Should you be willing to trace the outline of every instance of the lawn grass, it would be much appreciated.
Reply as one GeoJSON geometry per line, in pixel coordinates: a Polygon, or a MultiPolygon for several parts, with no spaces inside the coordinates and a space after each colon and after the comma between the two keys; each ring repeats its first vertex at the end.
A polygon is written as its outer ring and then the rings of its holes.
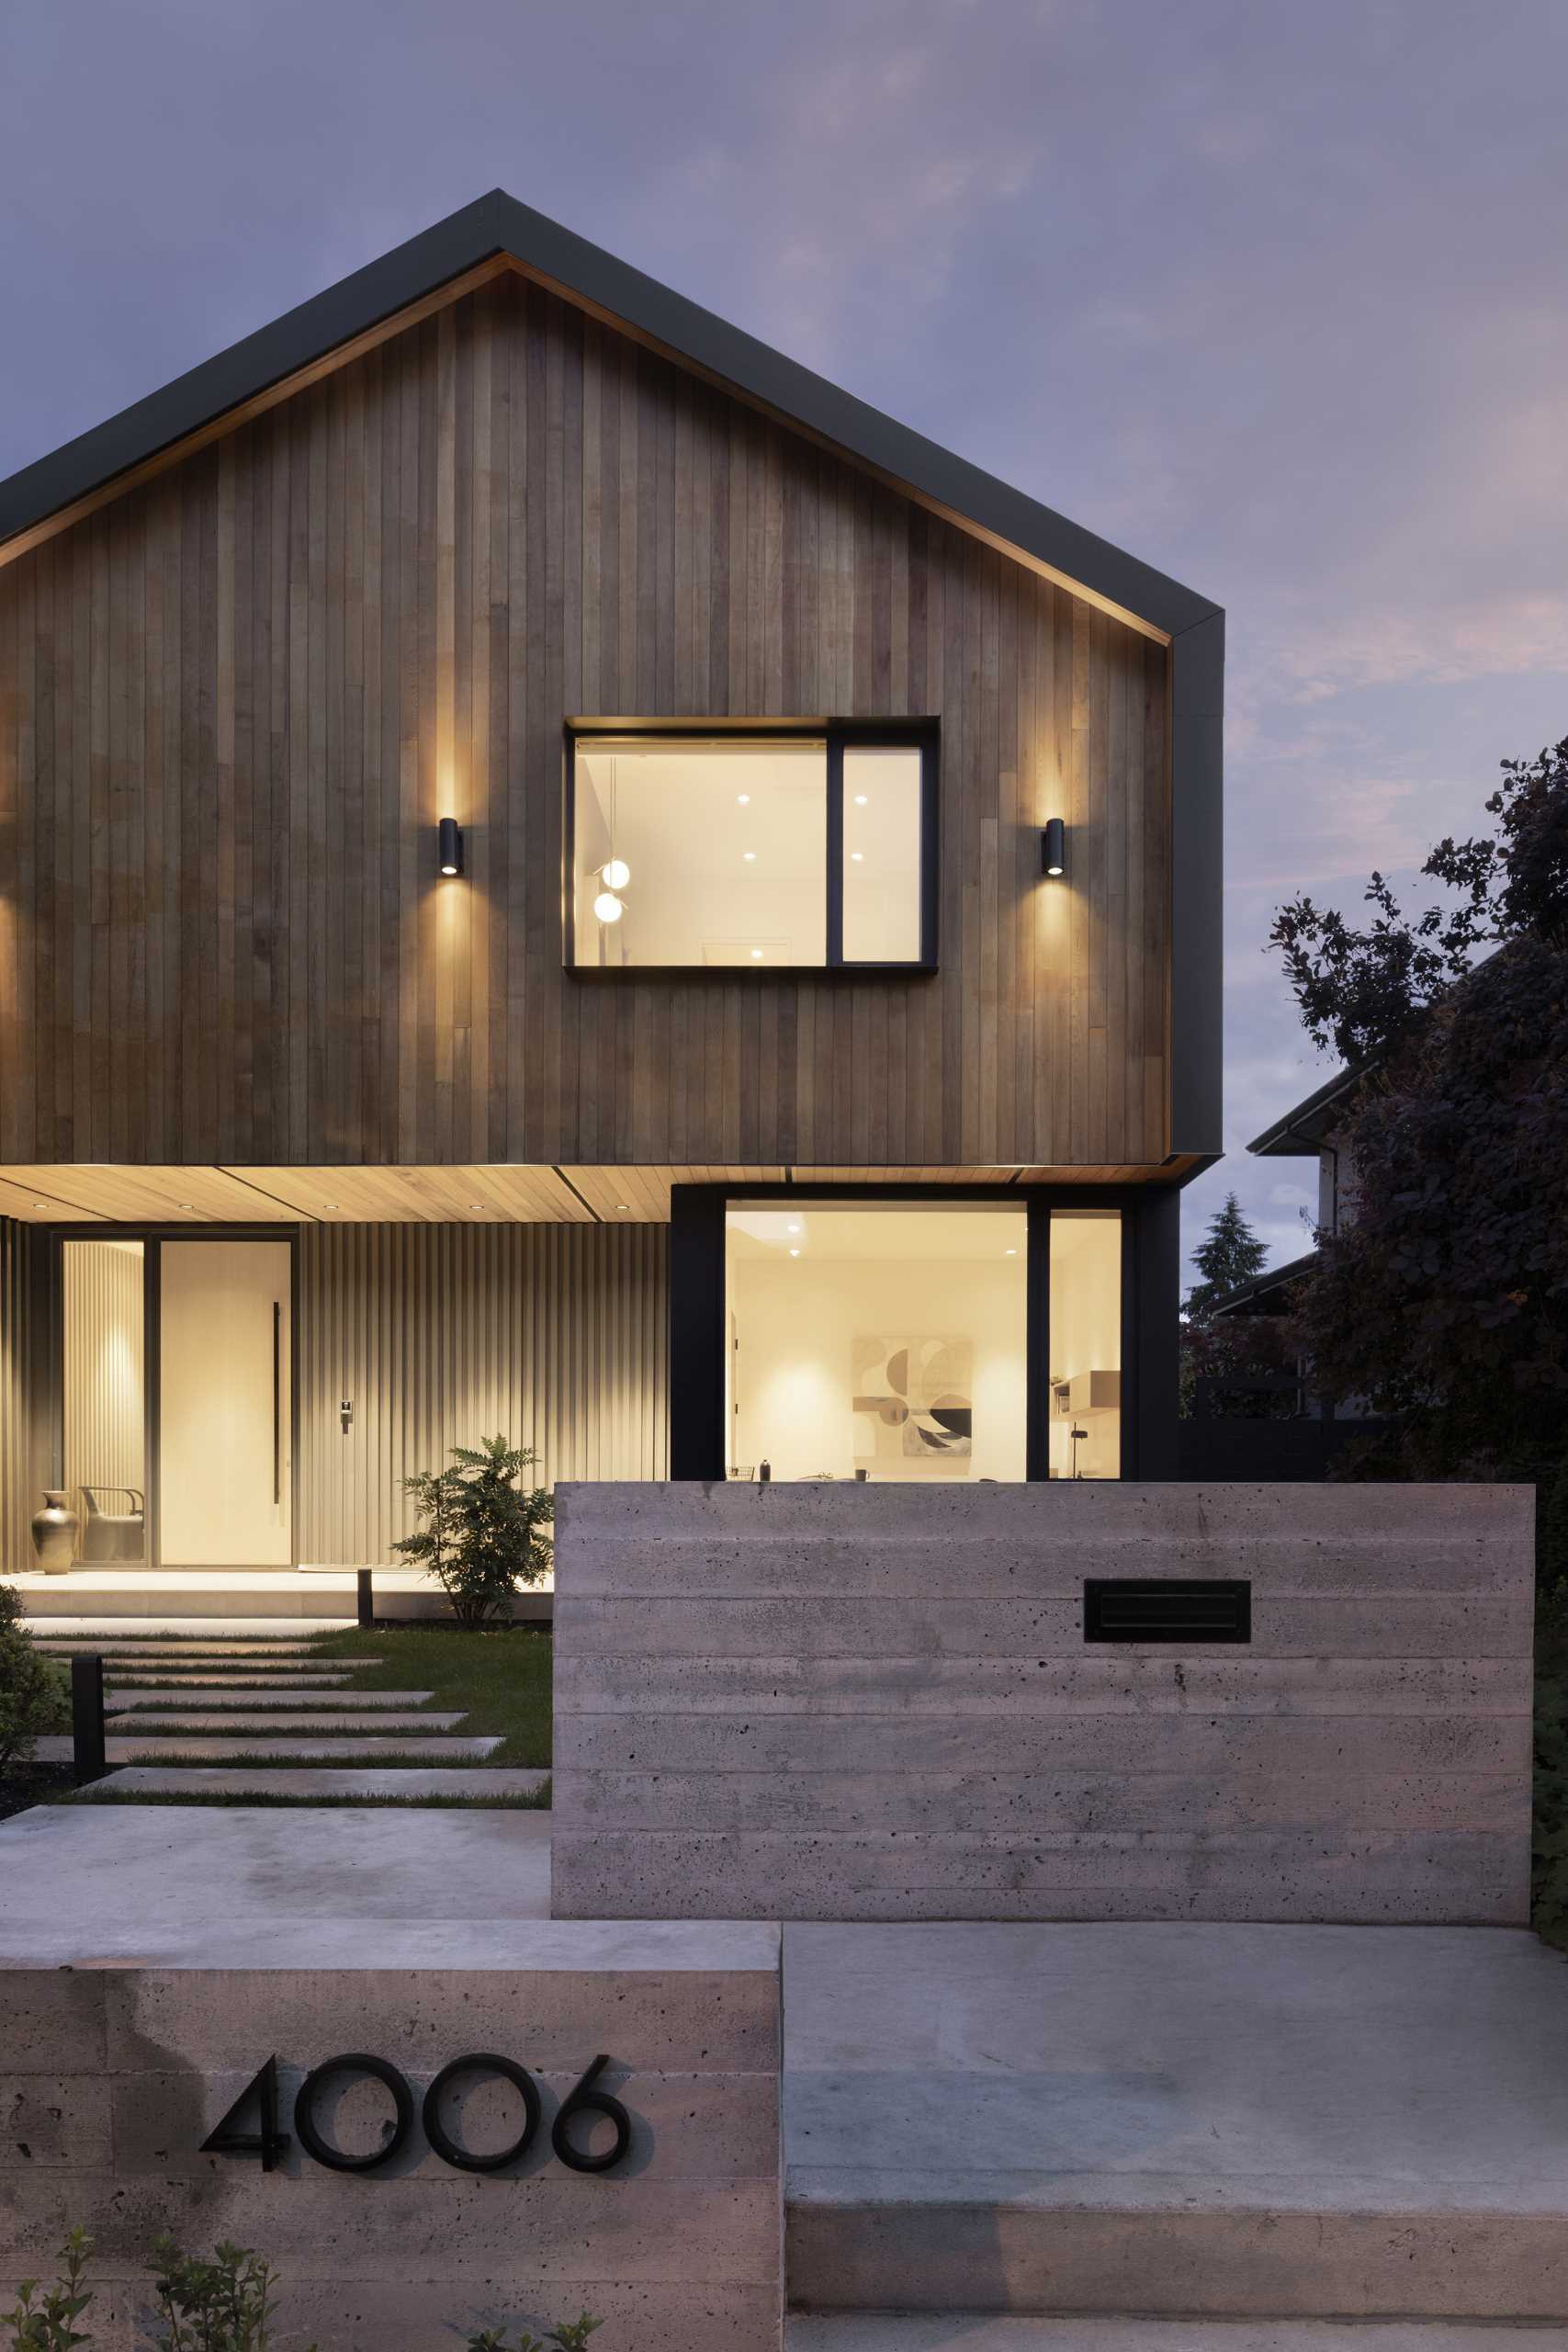
{"type": "Polygon", "coordinates": [[[347,1708],[355,1691],[430,1690],[429,1712],[461,1711],[466,1720],[453,1730],[457,1736],[499,1734],[502,1744],[478,1767],[548,1767],[551,1762],[552,1635],[530,1625],[470,1633],[446,1626],[394,1623],[324,1634],[312,1645],[311,1656],[354,1662],[356,1657],[379,1657],[380,1665],[357,1667],[353,1682],[332,1694],[347,1708]]]}

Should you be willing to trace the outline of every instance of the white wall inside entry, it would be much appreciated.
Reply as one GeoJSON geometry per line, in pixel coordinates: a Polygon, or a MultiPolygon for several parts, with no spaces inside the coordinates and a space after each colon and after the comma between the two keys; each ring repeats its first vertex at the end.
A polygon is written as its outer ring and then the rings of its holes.
{"type": "Polygon", "coordinates": [[[765,1460],[773,1478],[969,1479],[1023,1480],[1027,1463],[1027,1217],[1002,1204],[735,1204],[727,1214],[728,1379],[732,1468],[755,1476],[765,1460]]]}

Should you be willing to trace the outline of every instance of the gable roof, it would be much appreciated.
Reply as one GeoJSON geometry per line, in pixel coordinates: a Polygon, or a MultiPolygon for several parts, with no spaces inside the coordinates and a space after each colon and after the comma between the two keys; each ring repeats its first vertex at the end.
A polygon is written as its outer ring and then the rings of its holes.
{"type": "Polygon", "coordinates": [[[845,453],[940,511],[1025,557],[1151,633],[1169,639],[1218,614],[1212,602],[850,394],[497,188],[107,421],[0,482],[0,560],[10,544],[300,372],[487,264],[513,267],[845,453]]]}

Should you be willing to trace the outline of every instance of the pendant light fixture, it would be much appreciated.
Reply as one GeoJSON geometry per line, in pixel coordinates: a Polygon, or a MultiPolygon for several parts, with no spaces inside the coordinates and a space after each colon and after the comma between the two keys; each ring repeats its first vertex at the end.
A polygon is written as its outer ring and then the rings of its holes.
{"type": "Polygon", "coordinates": [[[602,923],[612,923],[619,921],[626,910],[618,893],[625,889],[631,877],[629,865],[614,852],[618,809],[618,761],[611,756],[611,806],[609,829],[613,853],[595,872],[603,887],[593,901],[593,913],[602,923]]]}

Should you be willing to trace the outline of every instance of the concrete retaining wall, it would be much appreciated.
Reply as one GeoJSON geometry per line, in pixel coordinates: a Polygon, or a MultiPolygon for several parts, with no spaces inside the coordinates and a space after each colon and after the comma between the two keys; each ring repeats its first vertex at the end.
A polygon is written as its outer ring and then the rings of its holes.
{"type": "Polygon", "coordinates": [[[553,1905],[557,1917],[1136,1918],[1520,1923],[1528,1919],[1533,1555],[1531,1492],[1502,1487],[1082,1484],[1026,1487],[588,1485],[558,1487],[553,1905]],[[1087,1646],[1081,1626],[1085,1577],[1247,1577],[1253,1589],[1250,1646],[1087,1646]]]}
{"type": "MultiPolygon", "coordinates": [[[[427,2352],[480,2327],[573,2318],[584,2306],[604,2317],[603,2352],[778,2352],[781,2321],[778,2124],[778,1931],[756,1927],[664,1930],[644,1967],[626,1931],[519,1923],[513,1970],[12,1970],[0,1973],[0,2308],[10,2304],[18,2277],[51,2277],[62,2231],[80,2221],[96,2235],[98,2301],[86,2323],[101,2352],[130,2352],[151,2302],[144,2253],[160,2229],[203,2254],[225,2237],[265,2254],[283,2276],[276,2341],[356,2352],[427,2352]],[[404,2154],[370,2176],[324,2170],[294,2145],[270,2175],[254,2156],[201,2155],[199,2145],[269,2053],[279,2057],[285,2130],[304,2070],[344,2050],[381,2055],[407,2075],[417,2100],[448,2058],[476,2050],[499,2052],[531,2069],[544,2092],[544,2126],[520,2167],[491,2177],[454,2170],[433,2154],[417,2122],[404,2154]],[[613,2059],[603,2081],[631,2110],[636,2133],[626,2164],[600,2177],[571,2173],[548,2146],[555,2107],[602,2050],[613,2059]]],[[[516,2096],[480,2083],[449,2109],[469,2146],[504,2145],[516,2096]]],[[[342,2145],[372,2146],[389,2095],[367,2085],[322,2103],[321,2120],[342,2145]]]]}

